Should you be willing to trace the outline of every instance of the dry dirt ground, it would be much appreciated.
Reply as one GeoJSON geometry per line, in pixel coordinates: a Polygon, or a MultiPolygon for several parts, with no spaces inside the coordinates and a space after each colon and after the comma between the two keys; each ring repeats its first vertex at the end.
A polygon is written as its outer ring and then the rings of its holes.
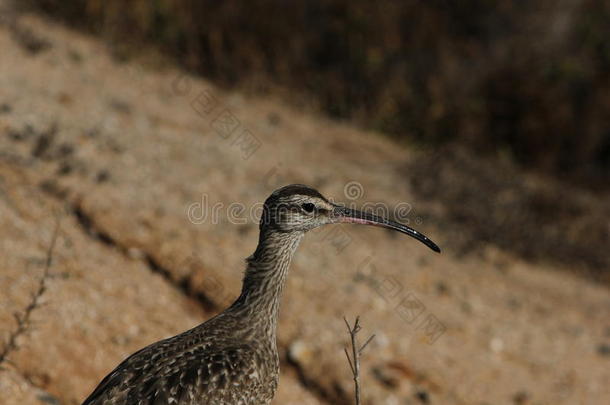
{"type": "Polygon", "coordinates": [[[361,316],[363,335],[377,334],[363,357],[362,371],[364,404],[610,404],[610,296],[608,289],[544,264],[532,264],[486,244],[475,245],[474,253],[454,255],[451,238],[418,208],[426,204],[416,199],[404,170],[418,154],[379,136],[296,111],[273,100],[227,93],[173,68],[151,68],[139,61],[117,63],[104,44],[34,16],[2,17],[0,28],[0,336],[4,342],[17,327],[13,314],[23,312],[38,284],[57,215],[62,219],[51,270],[40,307],[33,310],[31,325],[0,369],[0,404],[79,404],[101,379],[126,356],[146,344],[194,326],[223,308],[238,294],[244,262],[257,243],[256,207],[276,186],[296,182],[311,184],[336,200],[361,204],[372,200],[408,210],[411,223],[446,249],[438,256],[415,241],[377,229],[343,225],[309,234],[295,257],[284,295],[279,331],[283,371],[275,404],[351,404],[352,380],[342,350],[349,340],[341,317],[361,316]]]}

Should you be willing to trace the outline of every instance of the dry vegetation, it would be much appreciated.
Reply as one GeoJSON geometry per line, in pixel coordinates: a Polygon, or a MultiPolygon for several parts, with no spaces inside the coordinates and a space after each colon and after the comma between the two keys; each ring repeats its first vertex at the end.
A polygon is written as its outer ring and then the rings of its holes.
{"type": "Polygon", "coordinates": [[[2,368],[2,364],[10,361],[9,358],[12,352],[19,350],[19,340],[31,332],[32,324],[32,315],[34,311],[40,308],[41,304],[41,299],[47,288],[48,279],[50,278],[50,267],[52,262],[53,252],[56,243],[57,235],[59,228],[59,220],[48,249],[44,266],[44,270],[37,287],[31,295],[30,300],[22,311],[14,313],[14,318],[16,325],[14,330],[8,332],[8,335],[0,347],[0,371],[2,368]]]}
{"type": "Polygon", "coordinates": [[[296,1],[259,0],[249,2],[247,8],[237,2],[208,0],[204,1],[40,0],[28,0],[34,7],[108,39],[118,55],[128,56],[145,44],[153,44],[174,57],[183,65],[228,86],[287,94],[292,103],[313,104],[332,116],[350,118],[370,128],[393,134],[399,139],[428,145],[453,140],[482,152],[508,154],[522,164],[590,185],[608,184],[610,177],[610,48],[610,6],[607,1],[595,0],[509,2],[505,1],[354,1],[350,0],[296,1]]]}

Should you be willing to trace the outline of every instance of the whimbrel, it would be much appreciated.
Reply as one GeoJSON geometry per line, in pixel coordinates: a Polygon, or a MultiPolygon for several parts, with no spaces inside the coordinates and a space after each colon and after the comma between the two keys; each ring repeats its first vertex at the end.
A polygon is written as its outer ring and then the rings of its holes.
{"type": "Polygon", "coordinates": [[[274,191],[264,204],[260,225],[259,243],[254,253],[248,259],[241,294],[231,306],[211,319],[181,334],[152,344],[131,355],[102,380],[82,405],[257,405],[270,404],[277,388],[279,376],[279,359],[276,344],[276,330],[281,293],[292,257],[305,232],[322,225],[345,222],[381,226],[404,233],[422,242],[436,252],[441,252],[436,244],[416,230],[385,218],[332,203],[315,190],[303,185],[289,185],[274,191]]]}

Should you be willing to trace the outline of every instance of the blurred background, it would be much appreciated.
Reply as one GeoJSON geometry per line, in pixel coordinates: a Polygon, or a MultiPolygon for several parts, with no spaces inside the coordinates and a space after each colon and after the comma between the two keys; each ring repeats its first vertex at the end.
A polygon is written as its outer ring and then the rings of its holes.
{"type": "Polygon", "coordinates": [[[118,61],[140,55],[144,47],[223,87],[253,94],[272,94],[293,105],[379,132],[409,146],[439,152],[429,163],[438,167],[451,165],[457,176],[469,177],[473,170],[480,178],[463,180],[476,184],[456,185],[444,179],[415,179],[415,190],[448,204],[459,199],[461,207],[449,208],[452,221],[476,227],[476,238],[492,239],[506,248],[513,248],[528,256],[583,260],[600,270],[610,268],[610,257],[602,248],[608,245],[607,210],[600,217],[578,202],[581,189],[607,192],[610,182],[610,7],[605,1],[535,1],[520,5],[507,1],[429,2],[411,1],[297,1],[288,6],[283,1],[260,1],[245,7],[237,2],[197,1],[73,1],[31,0],[32,8],[105,39],[118,61]],[[554,187],[528,189],[516,172],[504,176],[514,167],[562,181],[554,187]],[[497,196],[501,190],[516,194],[502,209],[512,214],[495,221],[491,211],[498,208],[497,196]],[[542,236],[522,226],[527,222],[533,229],[554,228],[542,236]],[[503,162],[491,167],[479,166],[486,159],[503,162]],[[488,196],[484,201],[472,191],[474,187],[488,196]],[[587,227],[575,224],[589,216],[587,227]],[[566,238],[566,234],[575,233],[582,235],[566,238]]]}
{"type": "Polygon", "coordinates": [[[610,172],[610,43],[610,5],[602,1],[535,1],[520,5],[507,1],[470,1],[457,3],[446,1],[296,1],[288,7],[281,1],[256,1],[246,8],[237,2],[197,1],[73,1],[41,0],[31,2],[35,8],[109,40],[118,55],[127,58],[144,45],[152,45],[188,69],[227,87],[235,87],[256,93],[280,92],[290,101],[315,108],[333,118],[346,119],[410,143],[436,145],[453,141],[483,153],[504,154],[522,165],[589,185],[608,183],[610,172]]]}
{"type": "Polygon", "coordinates": [[[53,270],[43,296],[50,304],[32,312],[32,327],[16,335],[17,348],[6,350],[7,371],[0,371],[0,395],[16,403],[78,404],[118,361],[143,345],[186,329],[224,308],[238,292],[243,262],[257,241],[256,215],[246,214],[275,188],[288,183],[307,183],[342,203],[384,203],[391,215],[416,227],[441,245],[444,254],[435,257],[409,241],[384,232],[340,226],[341,232],[312,234],[297,256],[285,296],[280,328],[283,374],[276,403],[351,404],[349,370],[341,352],[348,339],[340,317],[360,315],[364,328],[378,336],[364,362],[364,397],[369,404],[510,404],[607,403],[610,354],[610,98],[610,3],[599,0],[469,1],[251,1],[247,5],[233,1],[4,0],[0,2],[0,206],[2,229],[0,281],[11,290],[0,295],[0,332],[7,343],[18,330],[33,292],[37,290],[56,212],[63,217],[53,270]],[[244,212],[232,211],[231,202],[245,205],[244,212]]]}

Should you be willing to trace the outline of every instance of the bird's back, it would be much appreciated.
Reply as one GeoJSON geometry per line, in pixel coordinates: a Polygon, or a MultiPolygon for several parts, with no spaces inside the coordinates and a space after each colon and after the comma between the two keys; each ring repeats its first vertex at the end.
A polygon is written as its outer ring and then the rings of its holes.
{"type": "Polygon", "coordinates": [[[257,339],[255,335],[235,333],[236,324],[222,314],[205,323],[179,335],[160,341],[142,349],[126,359],[104,379],[82,405],[201,405],[205,404],[224,405],[250,405],[269,404],[277,388],[279,363],[275,343],[270,344],[266,339],[257,339]],[[233,327],[232,333],[226,333],[233,327]]]}

